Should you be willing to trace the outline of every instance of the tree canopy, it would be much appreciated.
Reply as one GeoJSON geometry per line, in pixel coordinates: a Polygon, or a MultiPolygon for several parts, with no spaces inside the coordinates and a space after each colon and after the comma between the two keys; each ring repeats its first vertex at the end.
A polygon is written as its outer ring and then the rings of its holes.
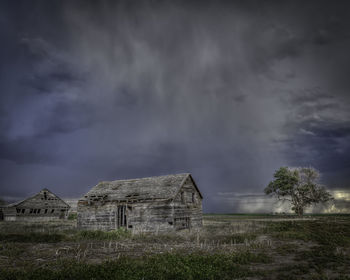
{"type": "Polygon", "coordinates": [[[322,203],[329,201],[333,199],[330,193],[322,186],[318,182],[320,175],[316,169],[309,167],[300,167],[296,168],[282,167],[274,173],[274,180],[270,182],[264,190],[265,194],[270,195],[275,195],[279,200],[291,202],[291,208],[296,214],[301,215],[303,214],[305,209],[313,204],[322,203]]]}

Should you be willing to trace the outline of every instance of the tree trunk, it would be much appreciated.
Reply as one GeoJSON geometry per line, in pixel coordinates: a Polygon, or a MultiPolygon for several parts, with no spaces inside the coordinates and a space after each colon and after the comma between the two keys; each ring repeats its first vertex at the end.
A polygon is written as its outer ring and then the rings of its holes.
{"type": "Polygon", "coordinates": [[[303,209],[304,211],[303,207],[299,207],[301,206],[297,207],[296,207],[295,211],[298,216],[302,216],[303,214],[303,209]]]}

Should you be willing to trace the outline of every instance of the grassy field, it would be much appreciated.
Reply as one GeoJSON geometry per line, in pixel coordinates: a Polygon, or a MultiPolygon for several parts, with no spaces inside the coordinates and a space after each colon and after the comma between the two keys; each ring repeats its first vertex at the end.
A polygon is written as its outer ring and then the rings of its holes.
{"type": "Polygon", "coordinates": [[[55,222],[44,224],[30,224],[14,222],[0,222],[0,279],[350,279],[350,215],[320,215],[306,216],[300,220],[294,216],[262,215],[212,215],[204,215],[204,225],[201,231],[183,231],[171,234],[148,235],[144,234],[133,235],[123,230],[109,232],[93,231],[78,231],[75,227],[76,221],[72,219],[59,223],[55,222]]]}

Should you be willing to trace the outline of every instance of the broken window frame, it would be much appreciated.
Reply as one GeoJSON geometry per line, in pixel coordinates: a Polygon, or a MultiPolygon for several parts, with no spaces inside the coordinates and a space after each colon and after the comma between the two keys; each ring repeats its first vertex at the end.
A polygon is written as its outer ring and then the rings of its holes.
{"type": "Polygon", "coordinates": [[[175,229],[179,230],[182,229],[187,229],[191,228],[191,218],[189,217],[178,217],[174,218],[174,224],[173,222],[175,229]]]}

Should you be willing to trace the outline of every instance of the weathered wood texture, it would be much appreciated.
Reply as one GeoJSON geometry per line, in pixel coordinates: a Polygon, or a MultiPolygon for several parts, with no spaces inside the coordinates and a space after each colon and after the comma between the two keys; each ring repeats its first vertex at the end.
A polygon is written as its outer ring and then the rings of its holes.
{"type": "Polygon", "coordinates": [[[140,232],[167,232],[186,228],[195,229],[202,227],[202,196],[190,174],[179,174],[130,180],[125,180],[100,183],[82,198],[78,201],[77,214],[78,212],[77,224],[80,229],[90,229],[111,230],[123,227],[130,229],[135,233],[140,232]],[[132,184],[136,182],[136,187],[132,184]]]}
{"type": "Polygon", "coordinates": [[[68,211],[70,206],[57,196],[51,192],[47,189],[43,189],[37,194],[31,197],[19,202],[8,205],[2,208],[3,215],[3,219],[7,221],[46,221],[59,219],[63,219],[67,218],[68,211]]]}

